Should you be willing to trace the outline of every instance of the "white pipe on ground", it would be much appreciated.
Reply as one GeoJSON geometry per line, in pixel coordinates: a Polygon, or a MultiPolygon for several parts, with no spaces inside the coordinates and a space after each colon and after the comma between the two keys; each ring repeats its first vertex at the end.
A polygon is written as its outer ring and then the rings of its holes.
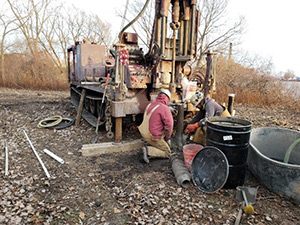
{"type": "Polygon", "coordinates": [[[50,151],[47,149],[42,150],[51,157],[57,161],[62,164],[64,164],[64,160],[50,151]]]}
{"type": "Polygon", "coordinates": [[[8,148],[6,140],[5,142],[5,176],[8,176],[8,163],[9,165],[8,156],[8,148]]]}
{"type": "Polygon", "coordinates": [[[49,177],[50,179],[50,175],[47,169],[41,159],[34,147],[27,134],[24,129],[23,131],[34,153],[42,167],[48,179],[49,177]]]}

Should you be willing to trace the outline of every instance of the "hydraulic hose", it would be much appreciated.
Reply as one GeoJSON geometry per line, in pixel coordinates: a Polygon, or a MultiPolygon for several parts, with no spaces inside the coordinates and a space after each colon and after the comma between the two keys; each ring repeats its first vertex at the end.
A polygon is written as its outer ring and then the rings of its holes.
{"type": "Polygon", "coordinates": [[[56,125],[53,127],[52,128],[57,130],[59,129],[63,129],[68,127],[74,124],[75,123],[75,119],[67,118],[62,118],[62,122],[60,124],[56,125]],[[67,122],[64,122],[65,121],[67,122]]]}
{"type": "Polygon", "coordinates": [[[119,34],[119,42],[121,42],[124,31],[129,27],[140,18],[146,9],[150,1],[151,0],[147,0],[143,8],[139,14],[128,24],[123,28],[119,34]]]}
{"type": "Polygon", "coordinates": [[[290,155],[292,151],[296,146],[296,145],[300,143],[300,138],[298,139],[291,144],[286,153],[284,159],[284,163],[288,163],[290,155]]]}

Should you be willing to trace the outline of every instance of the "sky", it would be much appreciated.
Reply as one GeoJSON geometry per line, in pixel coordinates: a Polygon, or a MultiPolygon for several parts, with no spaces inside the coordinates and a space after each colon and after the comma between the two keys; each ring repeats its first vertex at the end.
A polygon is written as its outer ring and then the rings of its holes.
{"type": "MultiPolygon", "coordinates": [[[[231,18],[236,18],[240,15],[245,16],[247,23],[245,34],[242,37],[242,42],[239,48],[251,55],[258,55],[267,59],[271,58],[274,66],[274,73],[292,71],[295,75],[300,76],[300,31],[298,25],[300,18],[300,0],[287,0],[283,1],[275,0],[230,0],[227,9],[227,13],[231,18]]],[[[64,0],[83,10],[97,14],[105,22],[112,24],[113,37],[118,35],[122,20],[116,14],[116,10],[123,12],[126,0],[110,0],[104,4],[102,0],[64,0]]],[[[129,0],[129,4],[133,3],[133,0],[129,0]]]]}

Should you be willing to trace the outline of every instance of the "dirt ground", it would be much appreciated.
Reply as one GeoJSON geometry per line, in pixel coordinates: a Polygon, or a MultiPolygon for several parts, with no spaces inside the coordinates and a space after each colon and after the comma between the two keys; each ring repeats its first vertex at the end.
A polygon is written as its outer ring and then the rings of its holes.
{"type": "MultiPolygon", "coordinates": [[[[1,88],[0,93],[0,144],[1,148],[0,161],[0,224],[123,224],[233,224],[238,213],[241,203],[235,201],[235,190],[229,189],[223,189],[211,194],[205,194],[192,184],[186,188],[178,186],[168,160],[153,160],[148,164],[143,164],[139,150],[125,153],[108,154],[97,157],[82,157],[81,152],[82,144],[91,144],[95,136],[95,129],[82,120],[79,127],[73,126],[59,130],[36,128],[39,121],[47,117],[55,115],[72,118],[76,118],[76,112],[70,101],[69,92],[57,92],[14,90],[1,88]],[[51,178],[47,179],[22,130],[26,131],[32,143],[49,171],[51,178]],[[9,176],[4,176],[4,141],[7,141],[9,153],[9,176]],[[64,159],[65,163],[61,164],[51,158],[42,151],[46,148],[64,159]]],[[[246,176],[245,186],[259,187],[255,206],[255,214],[250,216],[243,214],[241,224],[280,224],[285,225],[300,224],[300,206],[292,201],[269,191],[259,184],[251,173],[247,171],[246,176]]],[[[236,117],[253,121],[253,127],[270,126],[278,126],[300,131],[300,109],[296,112],[283,109],[272,109],[265,107],[249,107],[235,104],[236,117]]],[[[123,128],[125,139],[135,139],[140,137],[135,127],[127,125],[123,128]]],[[[100,131],[99,143],[107,141],[103,127],[100,131]]]]}

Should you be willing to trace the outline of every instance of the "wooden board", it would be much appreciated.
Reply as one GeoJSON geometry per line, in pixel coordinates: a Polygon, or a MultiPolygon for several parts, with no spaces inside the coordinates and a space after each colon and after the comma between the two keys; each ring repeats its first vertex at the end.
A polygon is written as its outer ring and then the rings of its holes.
{"type": "Polygon", "coordinates": [[[139,149],[141,148],[146,144],[141,139],[137,140],[116,143],[114,142],[109,142],[93,144],[87,144],[82,146],[82,156],[99,156],[103,154],[111,153],[126,152],[139,149]]]}

